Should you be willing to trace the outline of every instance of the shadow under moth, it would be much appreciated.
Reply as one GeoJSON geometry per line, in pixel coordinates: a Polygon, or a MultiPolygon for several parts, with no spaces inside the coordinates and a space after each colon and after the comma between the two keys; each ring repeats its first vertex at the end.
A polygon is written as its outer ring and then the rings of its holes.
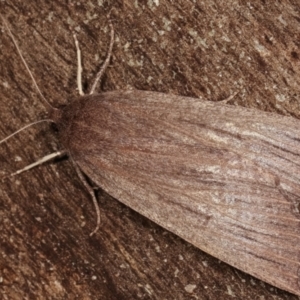
{"type": "Polygon", "coordinates": [[[73,160],[77,172],[92,196],[98,214],[97,231],[100,222],[99,213],[93,190],[84,179],[83,173],[109,194],[139,213],[209,254],[243,271],[284,290],[300,295],[299,275],[300,252],[300,121],[294,118],[226,104],[148,91],[114,91],[97,94],[95,88],[109,62],[112,49],[113,29],[109,53],[105,63],[98,75],[89,95],[83,95],[80,80],[80,70],[78,74],[79,89],[81,96],[62,109],[53,108],[48,104],[49,119],[57,124],[61,146],[64,152],[58,152],[14,174],[18,174],[46,160],[65,153],[73,160]]]}

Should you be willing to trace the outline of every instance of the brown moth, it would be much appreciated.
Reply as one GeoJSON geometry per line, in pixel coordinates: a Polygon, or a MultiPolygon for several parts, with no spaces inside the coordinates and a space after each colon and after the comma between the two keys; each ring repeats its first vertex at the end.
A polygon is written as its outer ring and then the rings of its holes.
{"type": "MultiPolygon", "coordinates": [[[[300,296],[300,255],[300,143],[299,120],[270,113],[192,98],[145,91],[115,91],[96,94],[95,87],[110,60],[112,41],[109,55],[92,88],[90,95],[80,97],[62,109],[49,108],[49,116],[58,126],[61,145],[75,163],[80,178],[84,180],[82,172],[106,192],[131,208],[204,251],[233,266],[275,286],[300,296]]],[[[83,181],[96,202],[93,190],[83,181]]]]}

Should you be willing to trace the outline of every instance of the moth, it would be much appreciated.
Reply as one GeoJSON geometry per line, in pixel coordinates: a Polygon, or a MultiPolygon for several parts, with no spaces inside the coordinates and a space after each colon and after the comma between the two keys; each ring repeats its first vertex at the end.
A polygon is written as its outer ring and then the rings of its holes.
{"type": "Polygon", "coordinates": [[[209,254],[243,271],[284,290],[300,295],[299,269],[300,231],[300,123],[297,119],[251,109],[186,97],[147,91],[114,91],[97,94],[95,88],[109,62],[113,43],[113,30],[108,56],[96,79],[89,95],[83,95],[79,70],[78,85],[81,96],[63,108],[59,109],[48,106],[50,120],[56,123],[59,131],[59,138],[63,151],[50,155],[20,171],[16,174],[63,153],[67,153],[74,163],[77,172],[92,196],[97,212],[97,231],[100,223],[100,215],[93,190],[84,179],[83,173],[109,194],[139,213],[209,254]]]}

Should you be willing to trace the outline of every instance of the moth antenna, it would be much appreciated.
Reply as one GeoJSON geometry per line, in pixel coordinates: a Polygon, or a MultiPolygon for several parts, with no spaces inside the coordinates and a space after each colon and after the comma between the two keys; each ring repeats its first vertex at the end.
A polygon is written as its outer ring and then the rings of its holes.
{"type": "Polygon", "coordinates": [[[4,180],[4,179],[18,175],[33,168],[46,162],[54,159],[55,158],[60,157],[66,155],[67,152],[65,151],[59,151],[55,152],[45,156],[37,161],[15,172],[3,177],[2,180],[4,180]]]}
{"type": "Polygon", "coordinates": [[[41,97],[43,99],[47,106],[49,111],[53,109],[52,105],[48,102],[41,92],[32,73],[29,68],[23,56],[15,38],[14,37],[7,23],[5,18],[1,15],[0,15],[3,21],[4,25],[8,32],[14,44],[21,59],[24,65],[32,80],[36,89],[41,97]]]}
{"type": "Polygon", "coordinates": [[[77,72],[77,83],[78,91],[80,96],[83,96],[84,94],[82,87],[82,68],[81,53],[78,40],[76,35],[74,32],[73,36],[75,43],[77,55],[77,67],[78,65],[77,72]]]}
{"type": "Polygon", "coordinates": [[[100,81],[108,66],[112,55],[112,50],[114,42],[114,30],[110,17],[110,13],[108,17],[109,26],[111,31],[110,36],[111,36],[110,43],[106,59],[100,70],[97,74],[94,82],[92,86],[89,95],[94,94],[96,87],[99,81],[100,81]]]}
{"type": "Polygon", "coordinates": [[[96,211],[97,220],[96,227],[90,234],[90,236],[94,235],[99,229],[100,228],[101,218],[100,209],[95,195],[94,188],[90,186],[90,185],[85,178],[82,172],[75,162],[71,156],[70,157],[70,158],[72,161],[78,176],[89,193],[92,198],[93,203],[96,211]]]}
{"type": "Polygon", "coordinates": [[[45,119],[41,120],[28,124],[11,134],[5,138],[1,140],[0,139],[0,144],[4,143],[5,142],[9,139],[11,138],[20,132],[30,127],[43,122],[53,122],[53,120],[49,119],[45,119]]]}

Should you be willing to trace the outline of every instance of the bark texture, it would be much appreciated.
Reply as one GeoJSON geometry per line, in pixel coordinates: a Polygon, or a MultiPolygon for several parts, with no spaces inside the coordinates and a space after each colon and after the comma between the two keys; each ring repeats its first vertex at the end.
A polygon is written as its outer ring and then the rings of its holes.
{"type": "MultiPolygon", "coordinates": [[[[238,94],[230,103],[274,112],[299,118],[300,80],[300,9],[298,1],[224,1],[200,0],[97,1],[86,2],[72,1],[44,1],[3,1],[0,5],[1,14],[7,19],[25,58],[40,88],[49,102],[55,106],[65,104],[76,95],[76,55],[72,33],[76,31],[83,55],[85,88],[90,87],[94,76],[105,57],[109,39],[109,29],[106,16],[110,9],[116,35],[112,61],[103,81],[102,90],[133,89],[157,91],[195,97],[203,97],[212,101],[224,99],[239,90],[238,94]]],[[[94,237],[88,237],[95,225],[95,212],[90,197],[78,178],[70,161],[63,160],[41,166],[31,171],[0,183],[0,294],[2,299],[269,299],[298,299],[297,297],[268,285],[209,256],[131,210],[99,189],[98,196],[102,214],[102,228],[94,237]]],[[[1,22],[0,51],[0,80],[1,86],[0,109],[0,139],[28,123],[42,118],[46,108],[38,96],[10,38],[1,22]]],[[[61,148],[57,142],[56,133],[46,124],[25,131],[0,146],[0,175],[10,173],[25,166],[43,156],[61,148]]]]}

